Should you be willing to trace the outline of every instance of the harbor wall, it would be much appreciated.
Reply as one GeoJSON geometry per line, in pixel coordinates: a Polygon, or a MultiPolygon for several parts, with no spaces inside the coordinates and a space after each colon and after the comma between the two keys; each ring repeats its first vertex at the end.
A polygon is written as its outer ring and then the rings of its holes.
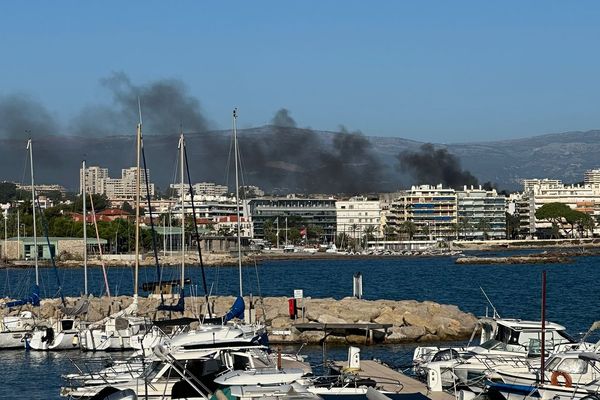
{"type": "MultiPolygon", "coordinates": [[[[476,327],[477,318],[472,314],[461,311],[457,306],[441,304],[429,301],[420,302],[413,300],[361,300],[351,297],[338,300],[331,298],[306,298],[297,300],[297,318],[290,318],[289,298],[283,297],[252,298],[255,316],[258,321],[265,321],[269,335],[269,340],[274,343],[318,343],[327,335],[322,329],[306,330],[295,329],[297,324],[305,323],[324,324],[352,324],[357,329],[346,329],[327,336],[325,341],[342,343],[361,344],[368,342],[368,333],[360,328],[367,323],[392,325],[385,330],[377,329],[374,342],[403,343],[459,340],[468,338],[476,327]]],[[[92,322],[125,308],[133,302],[130,296],[121,296],[110,299],[106,297],[90,299],[87,313],[81,317],[92,322]]],[[[151,320],[170,318],[168,313],[156,310],[161,300],[155,298],[139,298],[139,315],[147,316],[151,320]]],[[[186,297],[185,317],[197,317],[205,314],[207,310],[206,303],[203,297],[186,297]]],[[[59,315],[58,307],[61,302],[57,299],[43,300],[40,307],[33,310],[42,321],[59,315]]],[[[236,298],[231,297],[211,297],[209,302],[214,313],[220,316],[226,314],[236,298]]],[[[0,311],[3,315],[18,313],[18,310],[9,310],[3,307],[0,311]]],[[[77,298],[66,298],[71,307],[81,300],[77,298]]],[[[175,304],[177,299],[166,299],[166,303],[175,304]]],[[[172,313],[171,318],[182,317],[181,313],[172,313]]],[[[247,309],[251,299],[246,296],[245,301],[247,309]]]]}

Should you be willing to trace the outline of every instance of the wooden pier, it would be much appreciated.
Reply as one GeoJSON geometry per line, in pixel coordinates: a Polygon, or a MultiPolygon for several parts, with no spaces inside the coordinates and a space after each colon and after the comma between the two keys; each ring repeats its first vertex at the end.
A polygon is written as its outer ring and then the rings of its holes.
{"type": "MultiPolygon", "coordinates": [[[[406,375],[394,370],[387,366],[372,360],[360,360],[360,369],[357,371],[351,371],[361,378],[369,378],[377,382],[377,388],[386,391],[409,395],[410,394],[419,394],[433,400],[454,400],[455,397],[445,392],[431,392],[424,383],[406,375]]],[[[347,367],[347,362],[334,362],[338,368],[342,369],[347,367]]]]}

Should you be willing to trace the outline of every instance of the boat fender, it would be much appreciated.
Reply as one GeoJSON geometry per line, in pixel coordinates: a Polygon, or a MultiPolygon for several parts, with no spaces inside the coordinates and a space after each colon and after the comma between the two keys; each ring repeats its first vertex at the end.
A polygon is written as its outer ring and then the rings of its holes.
{"type": "Polygon", "coordinates": [[[564,381],[564,386],[567,387],[572,387],[572,378],[568,372],[562,371],[556,370],[558,371],[553,371],[552,375],[551,376],[551,384],[557,386],[563,386],[563,384],[558,380],[559,376],[562,376],[565,382],[564,381]]]}
{"type": "Polygon", "coordinates": [[[72,341],[72,346],[77,347],[79,344],[79,335],[74,335],[72,341]]]}

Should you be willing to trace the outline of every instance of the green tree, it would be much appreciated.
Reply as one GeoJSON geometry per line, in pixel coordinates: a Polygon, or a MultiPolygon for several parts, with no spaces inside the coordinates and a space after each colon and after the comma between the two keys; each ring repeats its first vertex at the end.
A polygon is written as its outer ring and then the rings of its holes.
{"type": "Polygon", "coordinates": [[[516,212],[515,214],[505,213],[506,221],[506,234],[507,238],[512,239],[518,239],[520,232],[520,219],[518,214],[516,212]]]}
{"type": "Polygon", "coordinates": [[[486,240],[489,238],[489,231],[491,230],[491,226],[487,218],[482,218],[478,220],[476,228],[477,230],[482,232],[483,239],[486,240]]]}
{"type": "MultiPolygon", "coordinates": [[[[110,207],[110,203],[106,195],[93,194],[92,197],[95,212],[97,213],[105,209],[110,207]]],[[[71,207],[71,211],[81,213],[83,208],[83,200],[81,195],[76,197],[76,198],[71,207]]],[[[87,195],[86,200],[86,209],[91,210],[91,205],[89,195],[87,195]]]]}
{"type": "Polygon", "coordinates": [[[389,240],[395,240],[397,239],[397,235],[395,227],[386,224],[384,227],[384,237],[386,241],[389,240]]]}
{"type": "MultiPolygon", "coordinates": [[[[400,230],[405,236],[409,240],[413,240],[414,237],[417,232],[418,229],[415,223],[411,221],[405,221],[400,225],[400,230]]],[[[428,225],[424,225],[422,229],[422,233],[426,236],[430,235],[429,234],[429,227],[428,225]]]]}
{"type": "MultiPolygon", "coordinates": [[[[572,209],[567,205],[563,203],[554,202],[545,204],[536,211],[535,214],[536,219],[541,220],[545,220],[551,223],[553,227],[557,226],[560,233],[560,230],[564,231],[567,236],[574,237],[574,232],[577,226],[583,223],[587,220],[586,214],[572,209]]],[[[584,223],[589,226],[591,222],[586,222],[584,223]]]]}
{"type": "Polygon", "coordinates": [[[129,202],[126,201],[122,203],[121,209],[124,211],[132,215],[133,215],[135,211],[134,209],[129,202]]]}
{"type": "Polygon", "coordinates": [[[320,242],[324,234],[324,229],[320,226],[312,224],[311,224],[307,226],[307,238],[309,242],[320,242]]]}
{"type": "Polygon", "coordinates": [[[11,182],[0,182],[0,203],[7,203],[15,201],[17,197],[17,191],[16,184],[15,184],[11,182]]]}

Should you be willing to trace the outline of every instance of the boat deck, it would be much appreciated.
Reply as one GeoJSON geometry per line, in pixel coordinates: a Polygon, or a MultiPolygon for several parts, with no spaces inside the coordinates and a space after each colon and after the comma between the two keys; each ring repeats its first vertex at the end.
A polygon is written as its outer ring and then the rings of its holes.
{"type": "MultiPolygon", "coordinates": [[[[369,360],[360,360],[360,370],[355,373],[361,378],[369,378],[374,380],[378,383],[378,387],[385,391],[394,392],[405,394],[420,394],[434,400],[454,400],[453,396],[445,392],[431,392],[424,383],[392,369],[375,361],[369,360]]],[[[335,365],[340,368],[345,368],[348,362],[335,362],[335,365]]]]}

